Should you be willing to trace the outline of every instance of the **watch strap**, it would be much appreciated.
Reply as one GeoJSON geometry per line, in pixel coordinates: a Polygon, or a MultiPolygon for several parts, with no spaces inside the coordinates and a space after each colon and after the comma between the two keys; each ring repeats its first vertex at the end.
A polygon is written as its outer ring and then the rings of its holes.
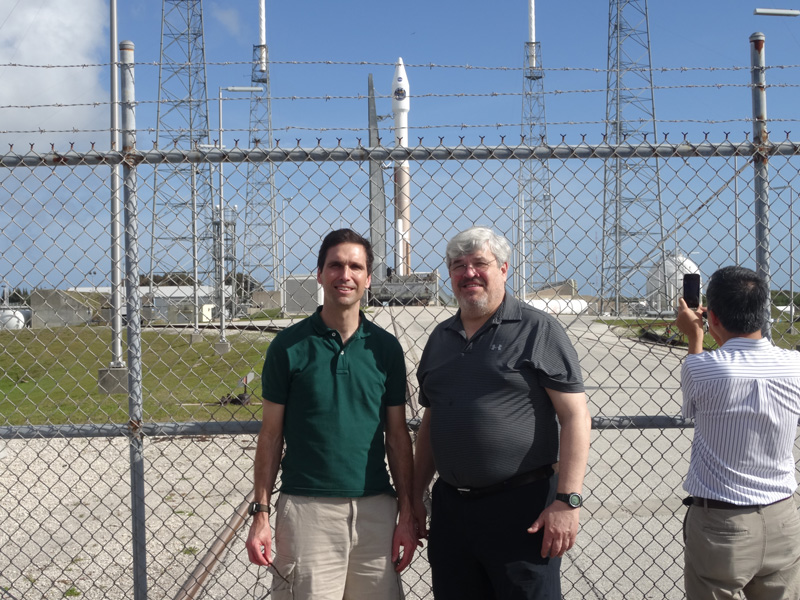
{"type": "Polygon", "coordinates": [[[583,503],[582,496],[577,493],[556,493],[555,499],[563,502],[567,504],[570,508],[577,508],[581,507],[583,503]]]}
{"type": "Polygon", "coordinates": [[[259,512],[265,512],[269,515],[271,511],[271,508],[269,504],[262,504],[255,502],[251,502],[248,508],[248,515],[252,516],[259,512]]]}

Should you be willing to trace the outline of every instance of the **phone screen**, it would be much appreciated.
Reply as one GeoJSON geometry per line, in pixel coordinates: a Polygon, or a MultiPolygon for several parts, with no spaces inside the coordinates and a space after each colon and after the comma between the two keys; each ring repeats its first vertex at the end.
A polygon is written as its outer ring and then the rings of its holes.
{"type": "Polygon", "coordinates": [[[698,308],[700,304],[700,274],[684,274],[683,279],[683,297],[686,303],[689,308],[698,308]]]}

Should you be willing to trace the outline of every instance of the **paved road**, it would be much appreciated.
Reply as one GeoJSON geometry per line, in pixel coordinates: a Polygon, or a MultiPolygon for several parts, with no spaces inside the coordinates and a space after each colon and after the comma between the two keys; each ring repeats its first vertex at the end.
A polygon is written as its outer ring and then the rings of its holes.
{"type": "MultiPolygon", "coordinates": [[[[594,431],[584,492],[588,502],[582,513],[582,531],[576,547],[565,559],[563,568],[564,586],[568,598],[682,598],[682,544],[680,535],[683,512],[681,483],[687,468],[692,429],[635,429],[594,431]]],[[[596,316],[558,316],[576,347],[584,374],[592,417],[644,416],[679,416],[681,403],[680,364],[686,350],[640,342],[597,322],[596,316]]],[[[428,336],[435,324],[453,314],[454,309],[442,307],[385,307],[374,310],[371,316],[375,322],[397,335],[406,352],[413,412],[417,412],[415,368],[428,336]]]]}
{"type": "MultiPolygon", "coordinates": [[[[620,336],[607,326],[597,322],[596,317],[567,315],[558,317],[570,336],[578,352],[594,416],[666,415],[675,416],[679,414],[681,397],[679,388],[680,362],[685,350],[645,343],[620,336]]],[[[411,384],[414,391],[412,402],[416,402],[415,370],[428,336],[436,324],[454,313],[456,309],[449,307],[381,307],[374,310],[371,316],[375,322],[396,335],[405,349],[411,384]]]]}
{"type": "MultiPolygon", "coordinates": [[[[582,530],[575,548],[565,558],[562,571],[566,598],[683,598],[682,579],[682,480],[687,470],[692,429],[641,429],[623,427],[593,431],[588,469],[584,489],[586,503],[582,513],[582,530]]],[[[582,366],[592,416],[605,418],[641,416],[678,417],[681,408],[680,365],[686,350],[642,342],[599,322],[592,316],[561,315],[557,317],[574,343],[582,366]]],[[[429,334],[437,323],[455,313],[452,307],[381,307],[370,309],[370,318],[396,336],[405,350],[409,379],[409,417],[419,416],[416,385],[416,367],[429,334]]],[[[417,583],[422,598],[429,585],[424,553],[412,563],[412,572],[423,574],[417,583]]]]}

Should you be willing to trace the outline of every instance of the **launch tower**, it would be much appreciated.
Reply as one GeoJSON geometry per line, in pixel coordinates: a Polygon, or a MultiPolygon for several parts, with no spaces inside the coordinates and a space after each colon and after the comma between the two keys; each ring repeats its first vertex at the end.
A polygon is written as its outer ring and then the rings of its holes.
{"type": "MultiPolygon", "coordinates": [[[[550,186],[551,174],[548,160],[531,158],[522,162],[519,179],[517,253],[516,262],[518,266],[515,285],[518,296],[524,299],[528,293],[556,282],[558,277],[551,190],[550,186]]],[[[547,144],[547,133],[544,92],[544,72],[542,67],[541,44],[535,40],[535,17],[534,0],[529,0],[529,40],[524,47],[522,136],[525,144],[532,146],[547,144]]]]}
{"type": "MultiPolygon", "coordinates": [[[[248,163],[244,218],[243,271],[255,281],[266,287],[271,286],[273,290],[279,290],[281,281],[277,229],[278,213],[274,165],[268,162],[248,163]]],[[[255,87],[261,88],[262,92],[251,92],[250,103],[250,147],[270,148],[273,144],[271,90],[268,47],[266,43],[266,28],[265,1],[261,0],[259,6],[260,40],[258,45],[253,46],[251,83],[255,87]]]]}
{"type": "MultiPolygon", "coordinates": [[[[600,292],[602,310],[620,314],[622,300],[642,297],[645,293],[645,270],[655,264],[666,265],[665,249],[659,243],[664,237],[662,194],[658,159],[616,158],[606,161],[604,174],[602,259],[600,292]]],[[[609,19],[606,118],[606,140],[610,145],[623,144],[657,143],[647,0],[609,0],[609,19]]],[[[647,299],[649,309],[660,312],[668,307],[655,306],[664,295],[657,293],[653,299],[647,299]]],[[[660,281],[666,282],[665,274],[660,281]]]]}
{"type": "MultiPolygon", "coordinates": [[[[175,148],[187,151],[209,143],[208,99],[204,42],[202,0],[163,0],[157,114],[156,148],[167,151],[175,148]]],[[[149,276],[152,287],[154,277],[171,273],[191,273],[195,286],[195,324],[197,320],[197,285],[208,277],[214,267],[211,231],[214,219],[211,169],[208,164],[192,165],[163,163],[154,170],[149,276]]]]}

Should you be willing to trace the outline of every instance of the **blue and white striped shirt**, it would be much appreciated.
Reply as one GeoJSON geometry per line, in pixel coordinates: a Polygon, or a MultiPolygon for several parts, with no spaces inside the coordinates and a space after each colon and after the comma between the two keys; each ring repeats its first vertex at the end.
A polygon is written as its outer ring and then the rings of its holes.
{"type": "Polygon", "coordinates": [[[683,487],[690,495],[744,505],[768,504],[791,496],[797,487],[793,450],[800,414],[800,352],[775,348],[768,339],[731,338],[719,350],[688,356],[682,366],[683,417],[695,419],[695,429],[688,475],[683,487]]]}

